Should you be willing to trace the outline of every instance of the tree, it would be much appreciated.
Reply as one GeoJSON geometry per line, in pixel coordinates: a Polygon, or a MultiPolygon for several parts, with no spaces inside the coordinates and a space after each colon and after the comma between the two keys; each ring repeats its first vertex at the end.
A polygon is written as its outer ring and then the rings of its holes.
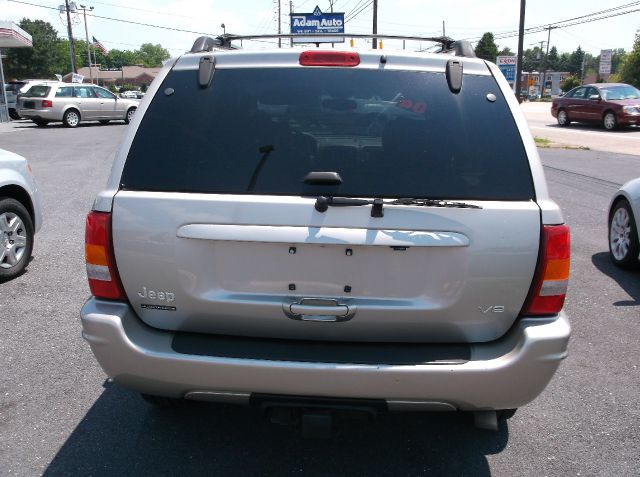
{"type": "Polygon", "coordinates": [[[537,46],[532,49],[528,49],[523,52],[523,71],[535,71],[541,69],[542,59],[544,54],[540,48],[537,46]]]}
{"type": "Polygon", "coordinates": [[[498,55],[498,48],[494,41],[494,37],[492,33],[486,31],[478,43],[475,49],[475,53],[477,57],[493,62],[495,62],[498,55]]]}
{"type": "Polygon", "coordinates": [[[497,56],[513,56],[516,54],[508,47],[504,47],[503,49],[498,52],[497,56]]]}
{"type": "Polygon", "coordinates": [[[64,42],[57,37],[58,33],[50,23],[40,20],[30,20],[24,17],[19,24],[21,28],[31,34],[33,41],[33,48],[7,48],[6,73],[6,78],[24,79],[28,78],[51,79],[57,74],[64,74],[70,70],[70,64],[68,42],[64,42]]]}
{"type": "Polygon", "coordinates": [[[622,81],[640,88],[640,29],[636,34],[632,51],[627,55],[622,65],[621,65],[619,74],[622,81]]]}
{"type": "Polygon", "coordinates": [[[582,84],[579,78],[575,76],[569,76],[562,81],[560,86],[561,86],[562,91],[566,92],[582,84]]]}
{"type": "Polygon", "coordinates": [[[169,52],[159,44],[146,43],[141,45],[140,49],[136,51],[138,57],[141,59],[145,67],[158,67],[162,66],[163,61],[167,60],[170,56],[169,52]]]}
{"type": "Polygon", "coordinates": [[[568,67],[568,71],[572,74],[581,76],[582,73],[583,61],[586,55],[579,45],[578,48],[573,52],[570,55],[568,67]]]}
{"type": "Polygon", "coordinates": [[[558,71],[559,63],[560,58],[559,57],[557,49],[554,45],[550,50],[546,60],[547,69],[551,71],[558,71]]]}

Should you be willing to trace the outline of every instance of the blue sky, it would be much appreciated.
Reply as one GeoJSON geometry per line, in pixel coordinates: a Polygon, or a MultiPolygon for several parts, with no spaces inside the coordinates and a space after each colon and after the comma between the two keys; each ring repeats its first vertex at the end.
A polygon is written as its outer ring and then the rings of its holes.
{"type": "MultiPolygon", "coordinates": [[[[144,42],[160,43],[175,56],[189,49],[198,34],[162,29],[108,20],[99,16],[212,34],[222,33],[221,23],[225,24],[227,33],[249,34],[277,32],[276,0],[223,1],[219,0],[138,0],[134,1],[116,0],[84,1],[76,0],[77,5],[93,6],[95,15],[88,18],[89,35],[98,38],[107,48],[134,49],[144,42]]],[[[460,0],[454,4],[447,2],[428,2],[424,0],[379,0],[378,29],[380,33],[430,36],[440,34],[444,20],[447,35],[456,38],[478,39],[486,30],[498,33],[517,30],[519,18],[519,0],[460,0]]],[[[631,49],[635,32],[640,26],[640,3],[629,0],[564,0],[528,0],[526,26],[531,27],[576,17],[622,5],[636,4],[623,10],[639,9],[633,13],[577,26],[554,29],[551,34],[551,45],[562,51],[572,51],[579,45],[585,50],[597,55],[601,49],[616,48],[631,49]]],[[[65,27],[57,10],[0,0],[0,20],[18,21],[23,17],[46,20],[53,24],[61,36],[65,34],[65,27]]],[[[352,15],[365,6],[362,12],[346,23],[346,33],[367,33],[371,32],[372,14],[369,0],[334,0],[334,11],[343,11],[352,15]]],[[[294,12],[312,11],[317,4],[324,11],[329,11],[329,1],[305,0],[293,0],[294,12]]],[[[536,33],[525,36],[525,48],[547,39],[547,33],[536,33]]],[[[282,31],[288,31],[289,0],[282,0],[282,31]]],[[[63,2],[59,0],[23,0],[27,2],[54,8],[63,2]]],[[[517,37],[496,40],[499,46],[507,46],[516,51],[517,37]]],[[[78,16],[74,29],[74,37],[84,38],[84,25],[78,16]]],[[[269,48],[269,43],[247,42],[245,48],[269,48]]],[[[400,47],[400,43],[387,42],[385,48],[400,47]]],[[[407,48],[417,48],[421,45],[407,44],[407,48]]]]}

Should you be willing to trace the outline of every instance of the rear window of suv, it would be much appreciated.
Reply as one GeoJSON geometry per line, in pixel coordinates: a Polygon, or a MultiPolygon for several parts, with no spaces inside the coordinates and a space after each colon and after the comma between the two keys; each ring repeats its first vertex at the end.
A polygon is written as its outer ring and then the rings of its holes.
{"type": "Polygon", "coordinates": [[[335,68],[258,68],[252,69],[220,69],[215,71],[210,88],[199,88],[196,71],[173,71],[167,76],[144,116],[129,151],[120,186],[126,190],[310,196],[322,194],[358,197],[416,197],[494,200],[529,200],[535,197],[526,154],[512,114],[493,77],[465,75],[461,93],[451,93],[443,73],[335,68]],[[343,180],[341,185],[307,185],[303,179],[311,171],[337,171],[343,180]]]}
{"type": "Polygon", "coordinates": [[[30,88],[27,91],[23,96],[25,97],[40,98],[47,97],[49,93],[51,88],[49,86],[41,85],[35,85],[30,88]]]}

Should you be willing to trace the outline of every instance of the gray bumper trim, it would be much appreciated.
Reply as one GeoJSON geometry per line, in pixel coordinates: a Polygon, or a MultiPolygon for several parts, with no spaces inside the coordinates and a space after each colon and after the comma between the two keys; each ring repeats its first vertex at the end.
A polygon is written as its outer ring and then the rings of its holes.
{"type": "Polygon", "coordinates": [[[462,364],[390,365],[315,363],[213,357],[179,354],[172,349],[173,332],[152,329],[140,321],[128,304],[104,301],[90,298],[81,310],[83,334],[104,371],[117,383],[141,392],[182,398],[193,391],[241,394],[251,393],[327,397],[385,399],[389,401],[426,401],[447,403],[464,410],[517,408],[531,401],[544,390],[560,363],[566,356],[570,330],[569,321],[563,313],[549,318],[523,318],[502,338],[493,342],[472,345],[471,360],[462,364]]]}

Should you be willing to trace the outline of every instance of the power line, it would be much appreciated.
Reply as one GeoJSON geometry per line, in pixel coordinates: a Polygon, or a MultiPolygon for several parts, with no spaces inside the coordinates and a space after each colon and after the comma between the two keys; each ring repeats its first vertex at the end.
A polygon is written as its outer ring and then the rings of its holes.
{"type": "Polygon", "coordinates": [[[355,12],[348,18],[346,18],[344,22],[345,24],[350,21],[354,19],[360,15],[365,12],[370,8],[371,8],[373,4],[373,0],[372,0],[368,3],[363,5],[359,10],[355,12]]]}

